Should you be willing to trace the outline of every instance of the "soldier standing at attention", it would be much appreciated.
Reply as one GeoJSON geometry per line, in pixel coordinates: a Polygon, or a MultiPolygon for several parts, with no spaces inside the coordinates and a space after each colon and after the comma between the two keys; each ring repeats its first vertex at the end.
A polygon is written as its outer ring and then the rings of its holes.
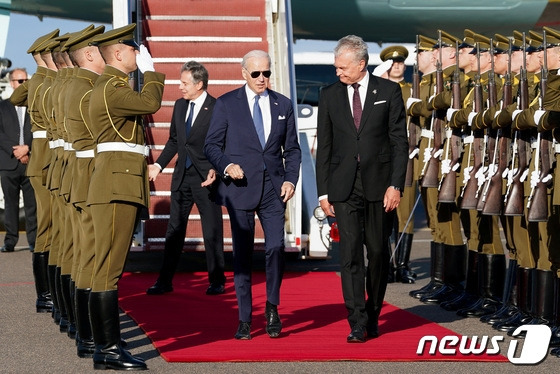
{"type": "MultiPolygon", "coordinates": [[[[399,206],[397,207],[398,229],[398,234],[397,243],[399,243],[394,255],[396,268],[395,281],[405,283],[415,283],[416,274],[409,269],[409,261],[412,245],[414,229],[414,223],[412,218],[406,226],[408,218],[411,217],[416,198],[418,181],[414,177],[414,171],[412,171],[413,175],[411,187],[405,185],[399,206]]],[[[412,84],[405,81],[404,76],[406,67],[404,62],[408,56],[408,51],[404,46],[397,45],[387,47],[380,52],[380,57],[382,61],[393,60],[392,65],[388,71],[388,79],[398,83],[401,88],[404,104],[411,96],[412,84]]],[[[421,130],[417,121],[411,121],[408,115],[408,130],[412,126],[417,126],[416,134],[420,134],[421,130]]],[[[416,138],[414,146],[418,144],[419,137],[416,138]]],[[[418,158],[413,158],[415,165],[418,158]]]]}
{"type": "Polygon", "coordinates": [[[132,355],[121,347],[117,283],[122,274],[140,207],[149,205],[149,188],[147,172],[145,137],[141,116],[154,113],[160,108],[164,86],[165,75],[155,72],[151,56],[143,45],[140,49],[134,40],[135,23],[99,35],[92,40],[107,64],[102,75],[96,80],[91,94],[89,110],[93,135],[97,143],[97,152],[89,189],[87,203],[91,208],[95,237],[95,260],[89,305],[90,317],[95,347],[93,358],[95,369],[142,370],[147,368],[144,361],[132,355]],[[136,92],[129,86],[128,75],[138,68],[144,75],[144,84],[141,92],[136,92]]]}

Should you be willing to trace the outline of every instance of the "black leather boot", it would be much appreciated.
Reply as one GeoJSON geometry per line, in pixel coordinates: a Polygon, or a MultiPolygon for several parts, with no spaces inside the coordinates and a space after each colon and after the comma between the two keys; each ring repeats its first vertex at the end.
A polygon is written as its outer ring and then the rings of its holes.
{"type": "Polygon", "coordinates": [[[396,281],[398,282],[411,284],[415,283],[416,274],[410,270],[409,265],[411,251],[413,238],[413,234],[403,233],[399,233],[400,242],[398,247],[396,251],[396,281]]]}
{"type": "Polygon", "coordinates": [[[52,317],[54,321],[57,325],[60,324],[60,311],[58,303],[58,297],[56,291],[56,265],[48,265],[48,277],[49,287],[52,303],[53,301],[52,317]]]}
{"type": "Polygon", "coordinates": [[[465,288],[460,295],[452,300],[442,302],[440,305],[443,309],[450,311],[456,311],[471,305],[478,299],[478,252],[472,250],[468,250],[466,283],[465,288]]]}
{"type": "Polygon", "coordinates": [[[143,360],[132,355],[121,347],[119,314],[118,303],[118,290],[110,290],[112,291],[90,292],[89,308],[91,324],[95,346],[95,351],[93,355],[94,369],[107,370],[105,369],[122,370],[146,370],[147,366],[143,360]]]}
{"type": "Polygon", "coordinates": [[[420,289],[411,291],[409,293],[410,296],[420,299],[425,294],[434,292],[439,288],[443,287],[443,260],[444,244],[442,243],[431,242],[431,267],[430,271],[431,275],[431,279],[429,283],[420,289]]]}
{"type": "Polygon", "coordinates": [[[464,317],[475,317],[479,318],[485,315],[494,313],[499,309],[504,288],[505,270],[505,255],[489,254],[479,254],[479,267],[478,271],[479,279],[479,293],[480,297],[478,301],[469,308],[461,309],[457,311],[457,315],[464,317]]]}
{"type": "Polygon", "coordinates": [[[88,358],[92,357],[95,350],[89,315],[89,298],[91,289],[76,289],[75,296],[76,318],[76,324],[77,332],[76,336],[77,342],[77,356],[83,358],[88,358]]]}
{"type": "Polygon", "coordinates": [[[517,299],[518,311],[509,318],[503,321],[494,323],[493,328],[497,330],[506,332],[521,325],[528,323],[532,318],[530,313],[531,309],[531,299],[534,269],[528,268],[518,267],[518,271],[516,275],[517,283],[517,299]]]}
{"type": "Polygon", "coordinates": [[[61,287],[64,304],[64,308],[66,312],[68,322],[67,331],[66,331],[68,335],[71,339],[75,339],[76,334],[75,319],[74,310],[71,291],[72,287],[70,274],[61,275],[61,287]]]}
{"type": "Polygon", "coordinates": [[[34,252],[32,256],[32,262],[33,272],[37,297],[36,304],[36,313],[52,313],[53,305],[49,289],[48,274],[48,264],[49,252],[34,252]]]}
{"type": "MultiPolygon", "coordinates": [[[[535,269],[535,275],[532,290],[532,303],[531,314],[533,318],[525,324],[532,325],[553,325],[554,311],[554,283],[555,275],[552,271],[548,270],[535,269]]],[[[508,331],[508,335],[512,336],[517,327],[514,327],[508,331]]],[[[520,334],[516,335],[517,338],[525,338],[525,331],[520,334]]]]}
{"type": "Polygon", "coordinates": [[[467,249],[465,245],[451,246],[453,245],[444,245],[443,276],[444,286],[438,289],[437,291],[423,295],[420,299],[422,302],[430,304],[435,304],[454,299],[460,295],[464,289],[462,285],[466,277],[466,271],[467,249]]]}
{"type": "Polygon", "coordinates": [[[483,316],[479,319],[483,322],[491,324],[510,317],[517,312],[517,300],[516,295],[517,291],[516,282],[517,264],[517,260],[510,259],[506,274],[506,277],[504,287],[504,292],[502,298],[503,302],[499,310],[495,313],[483,316]]]}
{"type": "Polygon", "coordinates": [[[553,319],[553,323],[554,325],[552,329],[552,335],[550,341],[549,346],[556,347],[560,347],[560,294],[559,296],[560,290],[560,279],[555,275],[554,284],[553,319]]]}
{"type": "Polygon", "coordinates": [[[56,268],[55,279],[56,294],[57,296],[60,313],[60,318],[59,325],[61,333],[67,333],[69,324],[68,321],[68,317],[66,307],[64,300],[62,283],[61,274],[61,268],[57,266],[56,268]]]}

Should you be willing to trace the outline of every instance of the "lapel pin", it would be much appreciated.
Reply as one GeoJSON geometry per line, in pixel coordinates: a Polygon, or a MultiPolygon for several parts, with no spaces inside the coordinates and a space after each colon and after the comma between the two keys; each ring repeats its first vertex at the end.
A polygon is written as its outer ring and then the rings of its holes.
{"type": "Polygon", "coordinates": [[[377,94],[377,90],[375,89],[371,92],[373,92],[373,94],[377,94]]]}

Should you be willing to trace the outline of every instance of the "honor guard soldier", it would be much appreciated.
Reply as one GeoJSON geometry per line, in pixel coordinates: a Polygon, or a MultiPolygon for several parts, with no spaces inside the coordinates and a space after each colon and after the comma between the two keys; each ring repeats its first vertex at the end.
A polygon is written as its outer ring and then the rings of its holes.
{"type": "Polygon", "coordinates": [[[65,126],[69,144],[68,148],[74,150],[70,155],[69,163],[64,174],[67,179],[71,175],[69,201],[72,208],[74,253],[71,275],[72,282],[75,286],[75,317],[77,333],[77,356],[82,357],[92,357],[95,349],[89,319],[89,299],[93,269],[95,248],[94,233],[90,207],[86,203],[90,179],[94,164],[94,150],[96,144],[91,131],[91,121],[89,115],[89,103],[91,91],[95,82],[103,71],[105,63],[99,52],[98,47],[91,45],[92,38],[104,32],[104,26],[100,26],[94,29],[79,33],[68,39],[64,48],[76,66],[72,81],[67,84],[65,99],[65,126]]]}
{"type": "Polygon", "coordinates": [[[40,57],[41,47],[59,34],[59,28],[38,38],[29,48],[26,52],[32,55],[37,65],[37,69],[29,81],[25,82],[15,90],[9,100],[16,106],[27,106],[30,117],[33,139],[31,147],[32,151],[26,172],[34,191],[37,204],[37,232],[33,257],[33,271],[37,293],[36,312],[53,312],[53,301],[51,291],[49,287],[48,266],[50,247],[50,239],[51,205],[49,191],[42,185],[42,160],[50,153],[44,124],[42,118],[38,113],[37,96],[46,73],[46,65],[40,57]]]}
{"type": "MultiPolygon", "coordinates": [[[[546,84],[546,89],[543,100],[543,104],[545,112],[538,121],[538,131],[542,134],[547,132],[551,132],[554,140],[552,144],[554,153],[550,161],[556,161],[556,167],[551,170],[551,178],[548,182],[548,189],[552,188],[552,195],[548,223],[550,225],[549,234],[549,253],[552,264],[552,270],[554,274],[555,290],[558,290],[560,283],[560,175],[556,169],[560,163],[560,77],[557,69],[550,69],[546,84]]],[[[552,304],[555,312],[555,318],[552,330],[553,333],[550,342],[550,346],[555,347],[550,353],[560,358],[560,320],[558,316],[559,293],[555,291],[552,304]]],[[[554,59],[559,60],[560,47],[557,42],[546,41],[551,47],[547,48],[548,52],[548,60],[554,59]]],[[[559,31],[545,27],[547,34],[547,39],[551,36],[557,37],[560,33],[559,31]]]]}
{"type": "MultiPolygon", "coordinates": [[[[414,232],[413,213],[417,192],[417,179],[414,178],[414,170],[418,159],[414,155],[408,165],[411,170],[407,170],[407,175],[410,175],[410,185],[405,184],[402,196],[397,210],[398,228],[398,237],[395,243],[397,247],[393,256],[396,267],[395,281],[405,283],[415,283],[416,274],[409,269],[409,262],[414,232]]],[[[388,71],[388,79],[398,83],[401,88],[404,104],[411,97],[412,91],[412,83],[404,81],[404,73],[406,68],[405,61],[409,54],[407,49],[404,46],[396,45],[387,47],[380,52],[380,59],[385,62],[392,59],[392,65],[388,71]]],[[[421,129],[420,128],[417,120],[410,120],[414,117],[407,116],[407,120],[409,137],[409,149],[413,150],[417,148],[421,129]],[[413,133],[414,139],[409,136],[413,133]],[[414,129],[410,128],[414,125],[414,129]]],[[[389,280],[393,275],[393,269],[390,269],[389,280]]]]}
{"type": "MultiPolygon", "coordinates": [[[[485,277],[479,277],[478,292],[478,299],[472,304],[458,311],[459,316],[478,317],[496,312],[499,307],[503,290],[503,281],[505,274],[505,258],[501,241],[497,217],[487,216],[482,215],[477,209],[478,199],[482,189],[479,177],[484,169],[484,156],[482,152],[486,148],[483,143],[485,138],[483,129],[477,129],[472,120],[477,113],[481,113],[487,108],[486,104],[489,97],[488,88],[494,73],[492,69],[493,50],[494,46],[490,44],[490,39],[477,33],[474,37],[476,46],[470,53],[477,56],[471,69],[476,71],[475,80],[475,85],[469,92],[463,103],[463,108],[459,110],[449,109],[448,116],[450,127],[464,129],[469,140],[464,142],[468,144],[463,159],[462,177],[463,183],[461,194],[461,209],[468,211],[469,247],[477,250],[477,270],[480,275],[485,274],[485,277]]],[[[501,86],[501,81],[497,80],[495,85],[497,92],[501,86]]]]}
{"type": "Polygon", "coordinates": [[[102,75],[96,80],[91,94],[89,110],[92,132],[97,144],[94,170],[91,178],[87,203],[91,208],[95,234],[95,261],[89,307],[93,336],[96,348],[93,357],[95,369],[141,370],[146,368],[144,361],[131,355],[122,348],[120,341],[118,298],[118,281],[122,274],[140,208],[149,204],[149,189],[146,158],[147,150],[141,116],[155,113],[161,106],[165,76],[154,71],[152,58],[145,47],[139,47],[134,40],[135,23],[105,33],[93,39],[107,64],[102,75]],[[141,92],[136,92],[129,86],[128,75],[138,68],[144,75],[144,84],[141,92]]]}
{"type": "MultiPolygon", "coordinates": [[[[419,94],[417,98],[410,97],[406,103],[407,116],[418,117],[421,130],[421,137],[419,147],[419,160],[416,167],[414,179],[420,181],[423,176],[423,158],[426,149],[430,147],[433,139],[431,128],[432,111],[427,106],[428,100],[433,94],[436,81],[436,67],[433,59],[432,52],[437,41],[423,35],[419,35],[416,49],[418,70],[423,74],[419,86],[419,94]]],[[[430,251],[431,263],[431,279],[429,283],[420,289],[409,292],[412,297],[419,298],[425,294],[433,291],[439,288],[443,285],[443,242],[436,233],[437,211],[437,194],[430,199],[425,188],[421,188],[421,194],[423,205],[426,210],[427,223],[432,235],[432,239],[430,251]]]]}

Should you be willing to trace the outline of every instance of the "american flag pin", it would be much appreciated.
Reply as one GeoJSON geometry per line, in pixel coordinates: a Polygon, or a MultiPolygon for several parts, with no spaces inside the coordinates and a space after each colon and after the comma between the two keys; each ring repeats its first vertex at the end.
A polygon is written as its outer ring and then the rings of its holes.
{"type": "Polygon", "coordinates": [[[377,94],[377,90],[375,89],[371,92],[373,92],[373,94],[377,94]]]}

